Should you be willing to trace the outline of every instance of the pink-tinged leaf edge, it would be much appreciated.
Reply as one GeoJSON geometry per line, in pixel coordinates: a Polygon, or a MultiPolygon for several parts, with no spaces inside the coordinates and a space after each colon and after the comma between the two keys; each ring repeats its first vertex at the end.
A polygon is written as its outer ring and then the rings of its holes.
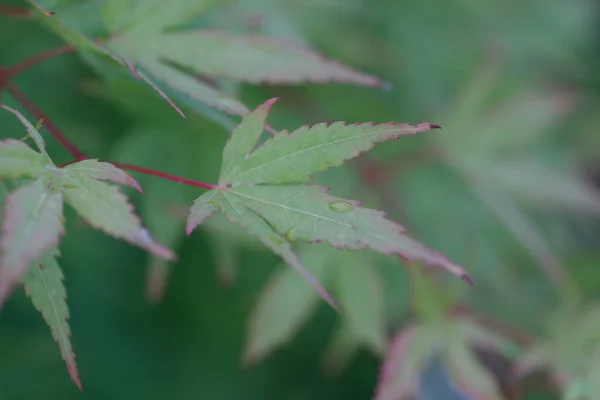
{"type": "MultiPolygon", "coordinates": [[[[35,246],[29,247],[24,255],[25,261],[18,265],[15,272],[13,267],[6,273],[7,265],[0,265],[0,304],[0,310],[6,299],[10,294],[15,286],[20,280],[25,272],[30,262],[40,257],[47,249],[57,247],[61,238],[64,234],[64,227],[61,225],[52,239],[45,242],[41,248],[37,242],[35,246]]],[[[31,184],[19,188],[14,191],[6,198],[6,202],[2,214],[2,221],[0,241],[0,255],[3,248],[11,247],[10,238],[15,228],[15,224],[21,222],[13,217],[19,209],[19,202],[18,197],[26,190],[30,188],[31,184]]],[[[60,199],[61,217],[62,219],[62,199],[60,199]]]]}
{"type": "MultiPolygon", "coordinates": [[[[387,214],[384,210],[368,209],[378,214],[378,220],[388,225],[390,229],[394,230],[399,234],[404,235],[404,239],[411,242],[420,253],[427,255],[427,257],[415,256],[411,258],[404,254],[392,249],[385,251],[378,251],[384,254],[393,254],[397,255],[402,259],[416,260],[432,268],[441,268],[464,281],[474,286],[473,281],[466,271],[460,266],[449,260],[445,255],[430,249],[420,242],[410,237],[405,235],[407,231],[403,226],[393,221],[386,218],[387,214]]],[[[360,202],[330,195],[327,192],[331,189],[320,185],[309,185],[321,189],[323,197],[329,202],[338,201],[343,201],[352,204],[355,208],[363,205],[360,202]]],[[[346,249],[346,246],[337,246],[333,244],[326,238],[314,238],[315,243],[327,242],[330,246],[342,250],[346,249]]],[[[370,246],[361,239],[354,244],[360,245],[360,250],[365,250],[370,246]]]]}
{"type": "MultiPolygon", "coordinates": [[[[54,335],[54,330],[52,326],[46,319],[41,309],[37,307],[34,307],[39,311],[49,327],[53,334],[53,338],[59,346],[61,351],[62,358],[66,365],[69,374],[71,379],[76,385],[80,392],[82,391],[82,385],[78,368],[75,360],[76,356],[71,347],[70,351],[68,351],[63,346],[59,338],[54,335]]],[[[42,264],[36,264],[30,268],[38,268],[41,270],[45,269],[42,264]]],[[[70,338],[72,334],[67,334],[63,332],[63,335],[68,338],[70,338]]],[[[30,296],[30,294],[25,287],[26,296],[30,296]]],[[[69,315],[66,316],[66,322],[69,318],[69,315]]],[[[65,301],[67,298],[65,294],[65,301]]]]}
{"type": "MultiPolygon", "coordinates": [[[[388,352],[389,354],[386,358],[381,367],[378,382],[376,387],[374,400],[382,400],[384,395],[389,391],[388,386],[392,383],[397,372],[400,368],[402,362],[406,354],[415,330],[414,326],[409,326],[396,336],[391,345],[388,352]]],[[[398,394],[398,398],[409,395],[414,391],[414,384],[405,386],[395,387],[393,392],[398,394]]]]}
{"type": "MultiPolygon", "coordinates": [[[[205,202],[203,208],[199,212],[195,212],[194,208],[201,197],[212,192],[207,192],[196,199],[193,204],[190,208],[188,214],[186,222],[186,227],[185,229],[187,237],[200,225],[205,221],[211,217],[218,208],[213,205],[208,203],[210,202],[205,202]]],[[[213,196],[218,196],[221,194],[216,191],[212,191],[213,196]]]]}
{"type": "MultiPolygon", "coordinates": [[[[83,215],[77,214],[91,226],[104,232],[110,236],[125,240],[127,242],[133,245],[138,246],[168,261],[175,261],[177,257],[175,255],[172,251],[153,239],[148,229],[144,227],[139,216],[136,214],[133,206],[126,195],[122,193],[119,187],[115,186],[117,196],[127,205],[129,213],[132,214],[137,221],[137,225],[141,227],[135,234],[127,236],[117,236],[108,230],[103,226],[95,224],[83,215]]],[[[70,189],[73,190],[80,190],[78,189],[70,189]]]]}
{"type": "Polygon", "coordinates": [[[103,170],[107,173],[104,175],[93,174],[87,175],[81,170],[77,171],[93,179],[102,180],[106,180],[124,185],[130,187],[143,194],[143,189],[136,179],[123,170],[119,168],[115,165],[109,162],[104,162],[97,159],[86,159],[66,166],[64,169],[68,169],[77,167],[80,168],[82,164],[90,162],[95,162],[99,163],[101,167],[109,167],[109,171],[103,170]]]}
{"type": "MultiPolygon", "coordinates": [[[[253,35],[247,36],[234,35],[228,32],[217,29],[203,29],[192,32],[198,36],[211,37],[220,37],[231,42],[236,41],[241,41],[247,44],[254,43],[258,45],[257,49],[266,46],[292,49],[298,54],[304,55],[309,59],[319,62],[322,66],[320,74],[306,75],[302,77],[296,76],[292,76],[287,78],[275,79],[273,77],[255,78],[247,78],[237,77],[236,80],[254,84],[264,83],[273,85],[280,84],[299,84],[307,82],[320,84],[329,83],[340,83],[376,87],[388,91],[391,89],[392,85],[375,76],[362,73],[338,61],[333,60],[318,52],[294,42],[263,35],[253,35]]],[[[230,76],[223,73],[220,76],[230,76]]]]}

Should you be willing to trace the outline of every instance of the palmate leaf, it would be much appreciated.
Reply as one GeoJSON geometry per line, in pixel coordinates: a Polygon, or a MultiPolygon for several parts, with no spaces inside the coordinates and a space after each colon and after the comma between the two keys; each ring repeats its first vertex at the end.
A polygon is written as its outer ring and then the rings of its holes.
{"type": "Polygon", "coordinates": [[[260,36],[236,36],[228,33],[210,30],[174,31],[170,28],[178,26],[197,16],[215,1],[211,0],[192,1],[177,0],[168,4],[158,0],[138,1],[125,1],[113,0],[104,2],[102,15],[111,38],[99,44],[60,23],[60,12],[53,16],[38,0],[29,1],[40,10],[45,23],[81,50],[90,50],[110,56],[149,84],[178,111],[182,113],[153,80],[160,82],[205,104],[235,115],[245,115],[249,111],[241,102],[200,81],[195,75],[214,77],[222,76],[249,83],[279,83],[294,84],[306,82],[338,82],[381,87],[381,81],[377,78],[359,73],[337,62],[331,61],[305,48],[272,38],[260,36]]]}
{"type": "Polygon", "coordinates": [[[56,260],[56,251],[50,251],[38,262],[32,262],[24,278],[25,293],[30,297],[34,306],[41,314],[52,331],[53,338],[57,342],[71,378],[80,390],[82,389],[75,357],[70,340],[71,332],[68,324],[69,312],[66,301],[67,297],[63,281],[63,274],[56,260]]]}
{"type": "MultiPolygon", "coordinates": [[[[540,232],[526,211],[528,206],[536,210],[547,208],[579,212],[596,213],[600,212],[600,193],[588,183],[579,171],[548,163],[542,156],[540,147],[535,148],[535,139],[549,132],[552,127],[560,126],[566,114],[572,111],[574,103],[572,94],[561,92],[526,92],[522,90],[510,92],[498,101],[495,97],[498,89],[506,81],[501,81],[498,73],[485,68],[469,83],[455,109],[447,113],[451,130],[434,138],[437,147],[442,149],[447,162],[463,179],[470,189],[489,210],[529,251],[534,259],[549,273],[552,280],[560,280],[563,268],[551,245],[547,241],[544,232],[540,232]],[[477,129],[477,136],[471,133],[477,129]]],[[[555,154],[547,154],[548,160],[557,158],[555,154]]]]}
{"type": "MultiPolygon", "coordinates": [[[[375,400],[407,400],[415,398],[419,391],[420,380],[426,367],[435,356],[439,356],[443,368],[449,372],[455,388],[473,400],[504,400],[499,383],[479,359],[475,349],[482,344],[482,337],[502,338],[501,336],[465,317],[451,316],[428,320],[424,320],[401,330],[396,337],[381,370],[375,400]],[[475,325],[479,333],[477,341],[473,339],[469,325],[475,325]]],[[[487,349],[497,352],[501,350],[496,342],[484,340],[487,344],[487,349]]]]}
{"type": "Polygon", "coordinates": [[[337,122],[329,126],[323,123],[309,127],[305,126],[289,134],[285,131],[279,133],[265,143],[249,157],[238,161],[236,170],[222,176],[222,181],[235,184],[278,183],[309,180],[309,173],[324,171],[331,167],[340,166],[347,160],[355,157],[359,154],[373,148],[375,143],[399,138],[404,135],[412,135],[428,131],[440,127],[427,123],[417,125],[403,124],[385,124],[375,125],[371,123],[348,125],[342,122],[337,122]]]}
{"type": "MultiPolygon", "coordinates": [[[[325,170],[329,166],[339,165],[345,160],[371,148],[375,142],[399,137],[403,134],[423,132],[438,126],[430,124],[423,124],[413,127],[407,124],[386,124],[384,128],[377,126],[344,127],[334,123],[330,129],[301,129],[290,135],[285,134],[280,141],[277,136],[253,151],[263,132],[266,118],[275,99],[271,99],[247,116],[236,128],[223,151],[223,162],[218,187],[198,198],[188,214],[187,234],[219,208],[233,221],[242,224],[278,254],[282,255],[294,268],[303,271],[295,256],[290,258],[289,241],[317,242],[326,241],[335,248],[359,250],[370,248],[383,254],[396,254],[408,259],[421,261],[428,266],[440,267],[461,278],[470,281],[469,277],[460,266],[405,235],[402,227],[384,218],[384,212],[359,207],[357,202],[327,195],[323,187],[300,185],[252,185],[247,182],[230,180],[250,169],[255,156],[263,160],[263,148],[268,147],[268,159],[281,160],[270,167],[282,171],[276,178],[259,183],[284,183],[285,175],[292,182],[307,178],[310,173],[325,170]],[[303,150],[303,160],[288,164],[284,160],[295,156],[288,139],[303,150]],[[354,148],[348,145],[354,141],[354,148]]],[[[321,293],[325,293],[317,282],[311,279],[321,293]]],[[[268,176],[270,168],[263,171],[268,176]]]]}
{"type": "Polygon", "coordinates": [[[231,114],[244,115],[249,111],[241,102],[222,94],[217,90],[205,84],[184,70],[207,76],[221,76],[244,82],[255,83],[281,83],[296,84],[306,82],[324,83],[329,82],[341,82],[372,86],[382,85],[377,78],[358,73],[338,63],[327,60],[312,51],[271,38],[258,36],[235,36],[224,32],[207,30],[176,32],[165,32],[158,28],[148,24],[117,33],[106,46],[129,64],[134,65],[171,88],[186,94],[192,98],[231,114]]]}
{"type": "Polygon", "coordinates": [[[592,371],[600,369],[600,360],[597,356],[600,352],[600,308],[598,304],[592,304],[583,309],[576,303],[575,306],[564,306],[553,312],[548,331],[548,337],[539,339],[518,359],[515,368],[516,375],[521,377],[538,370],[548,370],[557,385],[562,391],[562,398],[566,400],[573,398],[592,398],[591,393],[595,394],[598,392],[592,390],[596,381],[592,371]],[[581,397],[570,397],[581,390],[581,397]]]}
{"type": "Polygon", "coordinates": [[[15,284],[19,282],[30,263],[40,258],[48,249],[57,247],[61,236],[64,232],[62,210],[62,194],[53,189],[47,179],[42,177],[14,191],[7,197],[2,220],[2,235],[0,239],[0,307],[15,284]]]}

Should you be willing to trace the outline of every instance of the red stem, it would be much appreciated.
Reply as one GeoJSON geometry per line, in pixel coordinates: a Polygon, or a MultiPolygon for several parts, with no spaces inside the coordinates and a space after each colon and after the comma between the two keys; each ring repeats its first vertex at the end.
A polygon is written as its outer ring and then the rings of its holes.
{"type": "Polygon", "coordinates": [[[3,15],[11,17],[22,18],[29,18],[31,15],[29,11],[30,10],[4,5],[0,5],[0,15],[3,15]]]}
{"type": "Polygon", "coordinates": [[[38,119],[45,118],[44,123],[44,127],[55,137],[57,141],[67,149],[75,158],[78,162],[87,158],[89,158],[66,138],[54,124],[44,116],[41,110],[36,107],[15,85],[7,81],[6,80],[5,85],[7,89],[18,102],[33,115],[38,119]]]}
{"type": "Polygon", "coordinates": [[[209,189],[214,189],[218,186],[198,181],[188,179],[165,173],[160,171],[154,170],[147,168],[129,164],[118,163],[116,162],[110,162],[115,166],[122,169],[135,171],[143,174],[155,176],[176,182],[185,184],[191,186],[199,187],[209,189]]]}
{"type": "MultiPolygon", "coordinates": [[[[7,89],[22,106],[39,119],[44,117],[44,126],[60,144],[66,148],[78,162],[89,158],[63,135],[59,128],[54,125],[15,85],[7,81],[3,81],[7,89]]],[[[216,188],[216,186],[211,184],[179,177],[159,171],[128,164],[116,163],[111,163],[119,168],[129,170],[136,171],[145,174],[155,176],[176,182],[192,186],[210,189],[216,188]]]]}
{"type": "Polygon", "coordinates": [[[59,47],[48,50],[31,57],[11,67],[4,70],[5,78],[13,77],[25,70],[39,63],[56,56],[68,53],[75,51],[74,47],[70,45],[65,45],[60,47],[59,47]]]}

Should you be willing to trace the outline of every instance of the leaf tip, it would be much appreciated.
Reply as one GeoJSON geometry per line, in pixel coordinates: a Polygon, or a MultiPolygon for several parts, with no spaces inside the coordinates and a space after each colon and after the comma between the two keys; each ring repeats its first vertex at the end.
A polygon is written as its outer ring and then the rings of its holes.
{"type": "Polygon", "coordinates": [[[141,186],[136,180],[133,180],[129,182],[131,186],[132,187],[139,192],[139,193],[144,194],[144,192],[141,186]]]}
{"type": "Polygon", "coordinates": [[[475,287],[475,284],[473,280],[467,273],[463,273],[460,277],[460,279],[466,282],[473,287],[475,287]]]}
{"type": "Polygon", "coordinates": [[[273,104],[279,100],[279,97],[275,97],[273,98],[272,98],[263,103],[263,104],[261,107],[265,109],[267,113],[270,112],[271,107],[272,109],[273,104]]]}
{"type": "Polygon", "coordinates": [[[148,250],[155,255],[168,261],[176,261],[176,257],[174,253],[169,249],[154,240],[146,228],[141,228],[136,235],[130,238],[131,242],[144,248],[148,250]]]}
{"type": "Polygon", "coordinates": [[[70,369],[69,368],[69,373],[72,380],[73,381],[80,392],[83,392],[82,388],[82,384],[77,370],[76,367],[74,370],[70,369]]]}

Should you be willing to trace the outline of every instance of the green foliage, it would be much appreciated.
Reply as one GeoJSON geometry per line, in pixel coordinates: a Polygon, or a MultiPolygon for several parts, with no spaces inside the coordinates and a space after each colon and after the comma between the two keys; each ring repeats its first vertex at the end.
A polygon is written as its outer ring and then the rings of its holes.
{"type": "Polygon", "coordinates": [[[29,269],[41,270],[25,279],[25,284],[34,304],[40,311],[52,329],[55,338],[59,344],[73,381],[81,388],[81,384],[68,338],[70,334],[66,325],[67,311],[61,272],[54,258],[61,237],[64,233],[63,200],[70,204],[91,225],[167,259],[174,258],[172,252],[156,242],[142,225],[125,196],[117,188],[101,181],[109,180],[140,189],[139,184],[131,177],[111,164],[90,160],[85,160],[62,167],[55,167],[46,152],[44,142],[36,128],[32,125],[17,111],[3,107],[18,117],[41,151],[37,153],[23,142],[8,140],[2,143],[2,158],[8,165],[7,171],[2,175],[2,179],[14,179],[33,178],[33,181],[26,181],[7,196],[3,207],[2,232],[0,239],[0,305],[4,302],[14,285],[19,282],[29,269]],[[44,294],[39,292],[45,288],[49,300],[42,300],[44,294]],[[48,301],[50,309],[44,304],[48,301]]]}
{"type": "Polygon", "coordinates": [[[0,124],[0,306],[0,399],[81,398],[69,382],[48,332],[21,303],[31,300],[50,327],[73,382],[81,389],[74,348],[89,398],[332,398],[507,400],[557,399],[592,400],[600,390],[597,248],[599,225],[597,88],[596,5],[589,1],[531,0],[516,3],[486,2],[323,0],[306,2],[186,0],[10,0],[0,7],[2,45],[0,124]],[[440,123],[445,130],[421,134],[438,126],[430,124],[363,123],[409,118],[440,123]],[[151,309],[142,301],[141,264],[146,266],[146,295],[152,302],[164,301],[151,309]],[[476,288],[422,266],[441,268],[476,284],[476,288]],[[69,308],[60,269],[69,277],[69,308]],[[74,344],[70,343],[69,309],[73,311],[74,344]],[[121,243],[87,228],[82,221],[118,239],[121,243]],[[22,282],[29,300],[13,290],[22,282]],[[276,95],[281,97],[276,112],[269,114],[276,95]],[[430,373],[435,364],[447,381],[430,373]],[[327,82],[369,87],[315,85],[327,82]],[[238,372],[239,359],[251,371],[238,372]],[[322,380],[322,368],[335,379],[322,380]],[[281,257],[286,265],[271,271],[281,257]]]}
{"type": "Polygon", "coordinates": [[[174,5],[156,1],[126,2],[107,1],[102,4],[101,11],[105,24],[105,31],[110,37],[99,45],[84,37],[80,31],[66,27],[60,21],[60,16],[49,15],[45,6],[41,6],[49,26],[79,48],[105,54],[130,70],[135,77],[146,82],[165,99],[182,115],[181,111],[155,82],[153,78],[174,90],[217,109],[236,115],[244,115],[249,112],[244,104],[194,76],[199,75],[210,79],[222,76],[240,81],[255,83],[263,82],[296,84],[306,82],[343,82],[371,86],[382,86],[380,80],[372,76],[364,75],[336,62],[330,61],[307,49],[272,38],[260,36],[236,36],[210,29],[177,31],[172,30],[198,15],[215,1],[211,0],[196,1],[178,0],[174,5]]]}
{"type": "MultiPolygon", "coordinates": [[[[208,218],[219,208],[232,220],[243,225],[277,253],[288,259],[294,268],[307,271],[290,252],[289,243],[326,241],[334,247],[358,250],[368,247],[383,254],[397,254],[411,260],[418,259],[428,265],[443,268],[462,278],[468,277],[462,268],[404,235],[402,227],[384,218],[383,212],[359,207],[357,202],[327,195],[322,187],[315,186],[293,185],[254,185],[258,183],[282,183],[306,180],[308,174],[326,169],[330,165],[339,165],[346,159],[372,147],[374,142],[429,130],[436,126],[424,124],[414,127],[407,124],[352,127],[344,128],[335,122],[332,129],[323,131],[322,126],[315,129],[299,130],[281,140],[278,134],[253,151],[262,134],[269,111],[275,99],[271,99],[259,107],[243,120],[237,128],[223,150],[223,160],[218,187],[200,196],[191,207],[186,230],[188,234],[198,225],[208,218]],[[279,175],[267,172],[264,179],[257,176],[249,182],[240,177],[259,168],[274,168],[283,174],[279,175]],[[289,137],[295,145],[290,145],[289,137]]],[[[315,286],[324,297],[329,298],[312,277],[315,286]]]]}
{"type": "Polygon", "coordinates": [[[78,368],[75,361],[75,357],[70,340],[71,332],[68,324],[69,312],[66,301],[66,291],[63,282],[63,274],[56,260],[57,255],[51,252],[40,258],[39,264],[35,263],[29,267],[24,279],[24,287],[34,306],[42,315],[46,322],[51,328],[53,337],[59,345],[61,353],[71,377],[81,391],[81,385],[78,368]]]}
{"type": "Polygon", "coordinates": [[[13,192],[7,197],[4,209],[4,217],[2,223],[2,236],[0,242],[2,252],[0,275],[0,301],[4,300],[14,284],[18,282],[32,261],[34,262],[50,249],[57,246],[64,231],[62,224],[62,194],[53,187],[51,182],[52,176],[45,175],[40,177],[33,182],[21,187],[13,192]]]}

